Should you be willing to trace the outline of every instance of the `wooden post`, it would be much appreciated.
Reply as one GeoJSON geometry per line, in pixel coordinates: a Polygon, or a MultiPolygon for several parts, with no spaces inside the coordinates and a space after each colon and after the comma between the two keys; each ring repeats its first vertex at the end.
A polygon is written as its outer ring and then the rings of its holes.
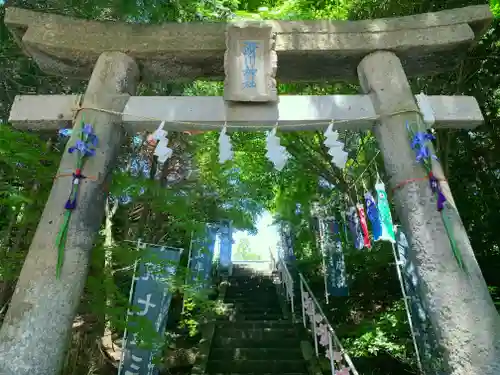
{"type": "MultiPolygon", "coordinates": [[[[79,129],[83,115],[86,122],[92,124],[99,139],[99,145],[95,156],[89,158],[82,173],[87,176],[95,176],[97,180],[85,179],[81,184],[77,205],[71,219],[67,239],[61,278],[56,280],[57,249],[55,243],[65,210],[64,205],[70,191],[72,177],[63,177],[55,180],[17,284],[10,306],[0,331],[0,375],[56,375],[61,370],[73,322],[87,277],[90,252],[103,218],[105,201],[104,186],[113,170],[122,139],[122,127],[118,116],[85,108],[79,112],[75,120],[75,129],[79,129]]],[[[104,52],[98,59],[84,96],[83,107],[95,107],[121,112],[126,104],[129,96],[134,94],[139,75],[138,67],[133,59],[120,52],[104,52]]],[[[67,148],[62,157],[58,173],[62,174],[75,169],[75,155],[67,153],[67,148]]],[[[75,133],[68,143],[68,148],[76,139],[75,133]]]]}
{"type": "Polygon", "coordinates": [[[390,179],[389,189],[407,180],[422,178],[418,181],[408,182],[394,192],[394,203],[410,246],[409,257],[416,268],[419,291],[434,333],[442,349],[441,354],[433,353],[432,358],[422,358],[426,374],[464,375],[469,374],[494,375],[500,374],[500,320],[476,260],[467,235],[458,215],[452,217],[454,234],[468,272],[462,271],[453,255],[449,240],[440,214],[436,208],[436,201],[422,167],[415,160],[415,154],[410,145],[406,122],[416,120],[417,113],[409,114],[389,115],[397,111],[418,110],[405,73],[398,57],[393,52],[379,51],[366,56],[357,68],[363,90],[371,95],[376,112],[383,117],[374,130],[384,157],[385,167],[390,179]]]}

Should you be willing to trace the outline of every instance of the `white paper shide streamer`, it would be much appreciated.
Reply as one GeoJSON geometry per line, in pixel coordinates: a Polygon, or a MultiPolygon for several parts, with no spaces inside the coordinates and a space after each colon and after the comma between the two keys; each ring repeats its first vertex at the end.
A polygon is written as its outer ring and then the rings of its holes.
{"type": "Polygon", "coordinates": [[[226,134],[227,128],[228,127],[224,126],[220,134],[219,139],[219,163],[222,164],[229,160],[233,159],[233,154],[231,142],[230,137],[226,134]]]}
{"type": "Polygon", "coordinates": [[[158,162],[163,163],[171,157],[173,153],[172,149],[168,147],[169,140],[167,136],[168,132],[163,129],[165,122],[163,121],[158,128],[153,134],[153,138],[157,140],[158,143],[153,154],[158,157],[158,162]]]}
{"type": "Polygon", "coordinates": [[[339,135],[337,131],[333,131],[333,123],[330,124],[324,134],[325,138],[324,145],[329,149],[328,153],[332,158],[332,163],[342,170],[345,166],[348,158],[348,153],[343,150],[344,144],[337,139],[339,135]]]}
{"type": "Polygon", "coordinates": [[[274,129],[267,133],[266,140],[266,151],[267,149],[266,157],[273,163],[276,170],[281,171],[284,167],[290,156],[285,147],[280,145],[280,139],[276,135],[276,127],[274,129]]]}

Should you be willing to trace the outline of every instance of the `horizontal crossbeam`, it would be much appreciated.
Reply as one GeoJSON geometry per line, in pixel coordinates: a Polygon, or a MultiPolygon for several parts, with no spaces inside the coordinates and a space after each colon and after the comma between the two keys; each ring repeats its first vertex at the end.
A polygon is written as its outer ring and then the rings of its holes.
{"type": "MultiPolygon", "coordinates": [[[[428,75],[443,71],[454,69],[474,43],[482,37],[493,17],[487,4],[402,17],[354,21],[266,21],[276,34],[276,51],[278,59],[277,81],[281,82],[314,81],[319,82],[341,80],[357,81],[356,67],[365,56],[377,50],[390,50],[398,55],[408,76],[428,75]]],[[[5,11],[5,23],[25,52],[29,54],[44,72],[51,74],[87,79],[90,75],[97,59],[102,52],[111,50],[124,52],[134,57],[141,67],[141,77],[146,81],[188,81],[196,79],[224,80],[224,54],[226,50],[226,23],[218,22],[169,23],[161,25],[113,22],[97,22],[9,7],[5,11]]]]}
{"type": "MultiPolygon", "coordinates": [[[[280,96],[278,103],[230,103],[218,96],[187,96],[155,97],[139,96],[130,97],[122,116],[123,124],[135,131],[154,131],[161,121],[165,121],[165,129],[177,131],[201,130],[206,131],[219,129],[226,123],[230,130],[255,131],[272,128],[277,124],[281,130],[306,130],[325,129],[333,119],[338,130],[368,130],[373,126],[378,118],[368,95],[334,95],[332,96],[280,96]]],[[[21,95],[16,97],[11,110],[9,122],[16,128],[43,131],[53,131],[70,125],[80,96],[74,95],[21,95]]],[[[428,96],[428,101],[433,111],[435,119],[434,128],[448,128],[471,129],[481,125],[484,120],[476,98],[468,96],[428,96]]]]}

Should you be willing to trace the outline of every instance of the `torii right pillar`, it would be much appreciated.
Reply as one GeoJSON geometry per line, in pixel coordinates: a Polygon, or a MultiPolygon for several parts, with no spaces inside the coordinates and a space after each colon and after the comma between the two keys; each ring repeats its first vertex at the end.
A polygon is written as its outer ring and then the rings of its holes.
{"type": "MultiPolygon", "coordinates": [[[[384,157],[385,168],[389,179],[389,189],[405,181],[412,180],[394,190],[394,205],[409,242],[409,260],[414,264],[419,286],[418,290],[430,327],[439,347],[429,356],[422,358],[425,375],[500,375],[500,317],[493,303],[464,227],[458,213],[449,215],[453,234],[463,257],[467,272],[463,271],[454,257],[441,214],[437,211],[435,195],[431,192],[424,168],[415,162],[415,152],[411,149],[406,123],[417,121],[418,109],[401,61],[396,54],[388,51],[376,51],[365,57],[358,66],[358,74],[363,91],[370,94],[375,110],[382,117],[374,130],[384,157]],[[398,112],[402,114],[390,115],[398,112]]],[[[455,206],[450,190],[444,181],[441,185],[449,204],[455,206]]],[[[442,167],[435,161],[433,168],[436,176],[442,176],[442,167]]],[[[443,36],[436,33],[436,39],[443,36]]]]}

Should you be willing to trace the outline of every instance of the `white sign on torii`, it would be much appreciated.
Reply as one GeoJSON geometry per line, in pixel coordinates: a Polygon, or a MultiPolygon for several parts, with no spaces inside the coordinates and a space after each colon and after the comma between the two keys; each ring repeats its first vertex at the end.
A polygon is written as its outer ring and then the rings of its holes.
{"type": "MultiPolygon", "coordinates": [[[[65,259],[60,280],[55,279],[56,252],[55,243],[58,227],[65,212],[64,201],[71,185],[71,179],[59,179],[55,181],[26,259],[0,333],[0,373],[20,375],[52,375],[59,372],[89,267],[89,255],[104,212],[103,187],[110,177],[120,149],[122,135],[121,122],[135,130],[155,130],[163,119],[167,130],[217,130],[225,123],[240,130],[259,130],[281,125],[281,130],[325,129],[332,119],[338,129],[373,130],[380,145],[391,187],[403,181],[411,181],[394,192],[394,205],[407,236],[417,273],[425,287],[424,301],[432,328],[437,331],[446,356],[442,358],[452,375],[480,374],[496,375],[500,374],[500,319],[489,294],[459,215],[451,214],[450,221],[469,273],[465,275],[454,260],[440,213],[436,211],[435,199],[410,147],[405,122],[415,120],[419,111],[406,76],[432,75],[453,68],[484,33],[493,17],[487,5],[398,18],[360,21],[271,21],[255,39],[248,37],[245,27],[236,42],[237,60],[226,57],[226,25],[222,23],[197,24],[137,25],[88,21],[12,8],[6,8],[5,23],[26,52],[48,73],[90,80],[80,105],[76,96],[21,96],[16,99],[10,115],[10,122],[19,129],[54,130],[86,120],[94,125],[100,144],[95,156],[88,160],[83,172],[98,177],[95,181],[83,180],[80,191],[80,208],[74,211],[69,227],[65,259]],[[229,76],[225,83],[225,97],[132,97],[139,81],[208,79],[223,80],[226,72],[241,73],[235,85],[229,76]],[[276,104],[275,78],[281,82],[313,82],[358,80],[366,95],[334,96],[281,96],[276,104]],[[241,84],[252,92],[250,96],[239,97],[238,88],[241,84]],[[237,103],[238,99],[262,103],[237,103]],[[259,54],[241,56],[257,50],[259,54]],[[275,58],[281,63],[277,71],[275,58]]],[[[475,98],[459,96],[429,96],[429,101],[435,120],[434,127],[466,129],[480,125],[483,120],[475,98]]],[[[74,168],[74,155],[64,152],[59,172],[74,168]]],[[[434,165],[436,177],[445,178],[437,161],[434,165]]],[[[443,189],[448,201],[454,202],[446,184],[443,189]]]]}

